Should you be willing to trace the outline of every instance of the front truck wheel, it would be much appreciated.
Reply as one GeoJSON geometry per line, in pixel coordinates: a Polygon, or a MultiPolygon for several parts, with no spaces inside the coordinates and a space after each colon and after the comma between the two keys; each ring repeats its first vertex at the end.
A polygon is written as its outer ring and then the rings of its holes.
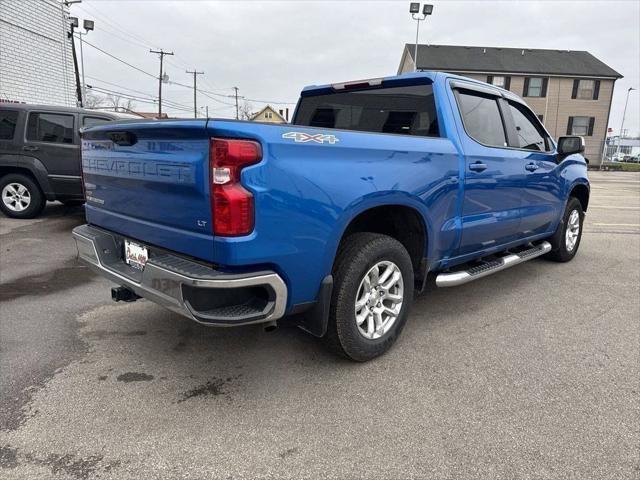
{"type": "Polygon", "coordinates": [[[414,290],[414,279],[411,259],[405,247],[395,239],[385,235],[370,233],[357,233],[347,237],[340,249],[333,269],[334,285],[331,301],[328,326],[325,342],[331,350],[352,360],[362,362],[372,359],[383,354],[394,344],[406,322],[413,298],[414,290]]]}
{"type": "Polygon", "coordinates": [[[577,252],[581,241],[584,214],[580,201],[574,197],[570,197],[568,201],[562,218],[554,235],[549,240],[553,249],[546,255],[549,259],[560,262],[567,262],[573,259],[577,252]]]}

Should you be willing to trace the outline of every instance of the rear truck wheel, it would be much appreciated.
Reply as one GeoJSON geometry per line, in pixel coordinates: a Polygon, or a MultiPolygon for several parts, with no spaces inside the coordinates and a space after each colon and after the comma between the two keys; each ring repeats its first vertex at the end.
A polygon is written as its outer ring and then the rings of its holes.
{"type": "Polygon", "coordinates": [[[549,240],[553,249],[545,256],[550,259],[559,262],[567,262],[573,259],[577,252],[581,241],[584,213],[580,201],[574,197],[570,197],[559,225],[553,236],[549,240]]]}
{"type": "Polygon", "coordinates": [[[0,179],[0,210],[9,217],[13,218],[24,219],[33,218],[40,214],[45,205],[46,201],[39,187],[30,177],[20,174],[8,174],[0,179]]]}
{"type": "Polygon", "coordinates": [[[406,322],[413,298],[414,288],[413,268],[409,254],[402,244],[389,236],[372,233],[356,233],[346,239],[338,254],[333,271],[334,280],[327,333],[325,339],[327,346],[333,351],[354,361],[362,362],[370,360],[385,353],[396,341],[406,322]]]}

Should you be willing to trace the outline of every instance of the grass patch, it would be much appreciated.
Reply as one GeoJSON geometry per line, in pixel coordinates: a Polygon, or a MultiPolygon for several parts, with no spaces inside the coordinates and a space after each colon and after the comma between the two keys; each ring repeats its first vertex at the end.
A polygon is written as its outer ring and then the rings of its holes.
{"type": "MultiPolygon", "coordinates": [[[[604,170],[615,171],[636,172],[640,172],[640,163],[611,163],[605,162],[602,169],[604,170]]],[[[594,166],[594,169],[600,169],[599,166],[594,166]]]]}

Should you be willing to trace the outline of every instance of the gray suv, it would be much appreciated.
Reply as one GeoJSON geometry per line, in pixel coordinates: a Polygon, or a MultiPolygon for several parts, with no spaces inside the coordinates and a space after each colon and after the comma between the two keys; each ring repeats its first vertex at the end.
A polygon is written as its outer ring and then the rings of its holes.
{"type": "Polygon", "coordinates": [[[15,218],[35,218],[42,210],[47,200],[58,200],[65,204],[80,204],[84,202],[81,175],[80,137],[79,132],[81,128],[104,123],[119,119],[116,114],[104,112],[64,107],[17,104],[0,104],[0,209],[5,215],[15,218]]]}

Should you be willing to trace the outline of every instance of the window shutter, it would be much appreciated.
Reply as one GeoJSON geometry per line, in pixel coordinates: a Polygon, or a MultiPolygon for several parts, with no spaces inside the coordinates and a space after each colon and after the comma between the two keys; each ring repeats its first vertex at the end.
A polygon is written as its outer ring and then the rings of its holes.
{"type": "Polygon", "coordinates": [[[590,117],[588,131],[588,136],[592,136],[593,134],[595,119],[595,117],[590,117]]]}
{"type": "Polygon", "coordinates": [[[578,88],[579,84],[579,79],[574,79],[572,93],[571,99],[576,99],[577,97],[578,88]]]}
{"type": "Polygon", "coordinates": [[[492,75],[488,75],[487,78],[486,83],[491,84],[492,84],[493,78],[493,76],[492,75]]]}
{"type": "Polygon", "coordinates": [[[600,80],[596,80],[595,83],[593,96],[593,100],[598,100],[600,87],[600,80]]]}
{"type": "Polygon", "coordinates": [[[528,96],[529,84],[529,77],[525,77],[524,84],[523,93],[522,97],[526,97],[528,96]]]}
{"type": "Polygon", "coordinates": [[[547,91],[548,82],[548,78],[543,78],[542,84],[541,97],[546,97],[547,91]]]}
{"type": "Polygon", "coordinates": [[[510,90],[511,77],[510,76],[506,76],[508,77],[505,77],[505,87],[503,87],[507,90],[510,90]]]}
{"type": "Polygon", "coordinates": [[[572,133],[573,121],[574,117],[569,117],[568,122],[567,130],[566,134],[568,135],[572,135],[572,133]]]}

